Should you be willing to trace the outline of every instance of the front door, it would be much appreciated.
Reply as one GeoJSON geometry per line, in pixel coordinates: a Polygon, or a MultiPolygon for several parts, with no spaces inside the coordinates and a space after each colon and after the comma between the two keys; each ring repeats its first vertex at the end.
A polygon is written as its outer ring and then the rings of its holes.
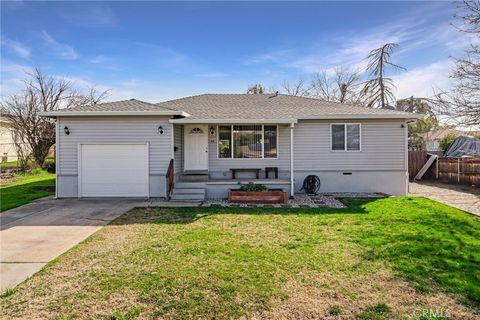
{"type": "Polygon", "coordinates": [[[194,170],[208,170],[208,129],[207,125],[184,125],[185,153],[185,160],[184,169],[185,171],[194,170]]]}

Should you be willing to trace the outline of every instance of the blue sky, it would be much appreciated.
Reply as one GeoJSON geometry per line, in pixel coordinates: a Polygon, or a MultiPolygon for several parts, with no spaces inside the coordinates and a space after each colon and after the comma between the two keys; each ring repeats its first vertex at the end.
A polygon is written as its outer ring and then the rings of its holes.
{"type": "Polygon", "coordinates": [[[244,92],[249,84],[260,82],[267,87],[280,86],[282,82],[309,78],[321,69],[329,70],[340,65],[350,68],[361,68],[368,52],[386,42],[396,42],[401,45],[393,57],[394,62],[407,68],[406,72],[391,73],[398,88],[397,97],[430,95],[433,87],[449,88],[448,74],[452,64],[451,56],[460,54],[470,40],[450,26],[456,7],[450,2],[195,2],[9,2],[1,1],[1,85],[2,95],[14,93],[20,86],[23,72],[37,66],[50,74],[67,78],[80,87],[96,86],[99,90],[111,89],[110,100],[135,98],[153,102],[201,93],[244,92]]]}

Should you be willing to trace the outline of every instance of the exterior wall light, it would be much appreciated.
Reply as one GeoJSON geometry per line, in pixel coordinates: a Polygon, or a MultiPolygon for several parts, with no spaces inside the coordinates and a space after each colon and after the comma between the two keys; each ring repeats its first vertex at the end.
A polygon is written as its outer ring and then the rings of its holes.
{"type": "Polygon", "coordinates": [[[214,136],[213,135],[215,134],[215,130],[214,127],[210,127],[210,131],[209,129],[210,135],[214,136]]]}
{"type": "Polygon", "coordinates": [[[66,126],[65,125],[64,130],[65,134],[68,135],[70,134],[70,131],[68,127],[66,126]]]}
{"type": "Polygon", "coordinates": [[[162,135],[164,134],[164,130],[162,126],[159,126],[158,128],[158,132],[161,136],[162,135]]]}

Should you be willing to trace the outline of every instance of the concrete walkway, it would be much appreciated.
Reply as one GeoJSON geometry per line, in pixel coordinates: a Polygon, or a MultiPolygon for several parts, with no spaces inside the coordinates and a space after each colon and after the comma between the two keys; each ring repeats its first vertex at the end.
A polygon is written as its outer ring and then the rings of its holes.
{"type": "Polygon", "coordinates": [[[26,279],[41,269],[44,265],[83,240],[98,230],[104,225],[134,207],[141,206],[149,206],[148,202],[138,199],[65,199],[59,200],[43,199],[23,206],[0,213],[0,291],[13,287],[26,279]]]}
{"type": "Polygon", "coordinates": [[[431,199],[448,205],[471,213],[480,216],[480,189],[477,189],[466,186],[451,184],[446,184],[435,182],[424,181],[418,182],[410,183],[410,194],[426,197],[431,199]]]}

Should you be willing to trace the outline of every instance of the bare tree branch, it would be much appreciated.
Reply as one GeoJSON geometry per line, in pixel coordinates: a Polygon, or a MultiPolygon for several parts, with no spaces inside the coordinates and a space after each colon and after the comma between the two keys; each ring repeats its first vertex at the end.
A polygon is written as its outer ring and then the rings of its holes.
{"type": "Polygon", "coordinates": [[[39,116],[39,112],[53,111],[64,108],[72,107],[80,105],[97,103],[106,97],[107,92],[98,92],[92,88],[88,94],[82,94],[78,91],[74,89],[72,84],[68,81],[43,74],[40,69],[36,69],[31,73],[27,73],[27,79],[24,81],[25,87],[21,92],[3,99],[0,104],[0,108],[5,117],[8,121],[13,131],[14,140],[21,144],[27,144],[36,165],[42,167],[50,149],[55,143],[55,121],[49,118],[39,116]]]}
{"type": "Polygon", "coordinates": [[[387,66],[393,67],[395,69],[400,69],[404,70],[406,69],[391,62],[391,55],[398,46],[398,44],[392,43],[386,43],[382,47],[372,50],[366,58],[368,62],[366,69],[369,73],[369,80],[365,81],[364,86],[361,92],[362,96],[366,99],[367,106],[372,107],[389,108],[395,103],[395,97],[393,93],[394,85],[392,79],[385,76],[387,66]]]}

